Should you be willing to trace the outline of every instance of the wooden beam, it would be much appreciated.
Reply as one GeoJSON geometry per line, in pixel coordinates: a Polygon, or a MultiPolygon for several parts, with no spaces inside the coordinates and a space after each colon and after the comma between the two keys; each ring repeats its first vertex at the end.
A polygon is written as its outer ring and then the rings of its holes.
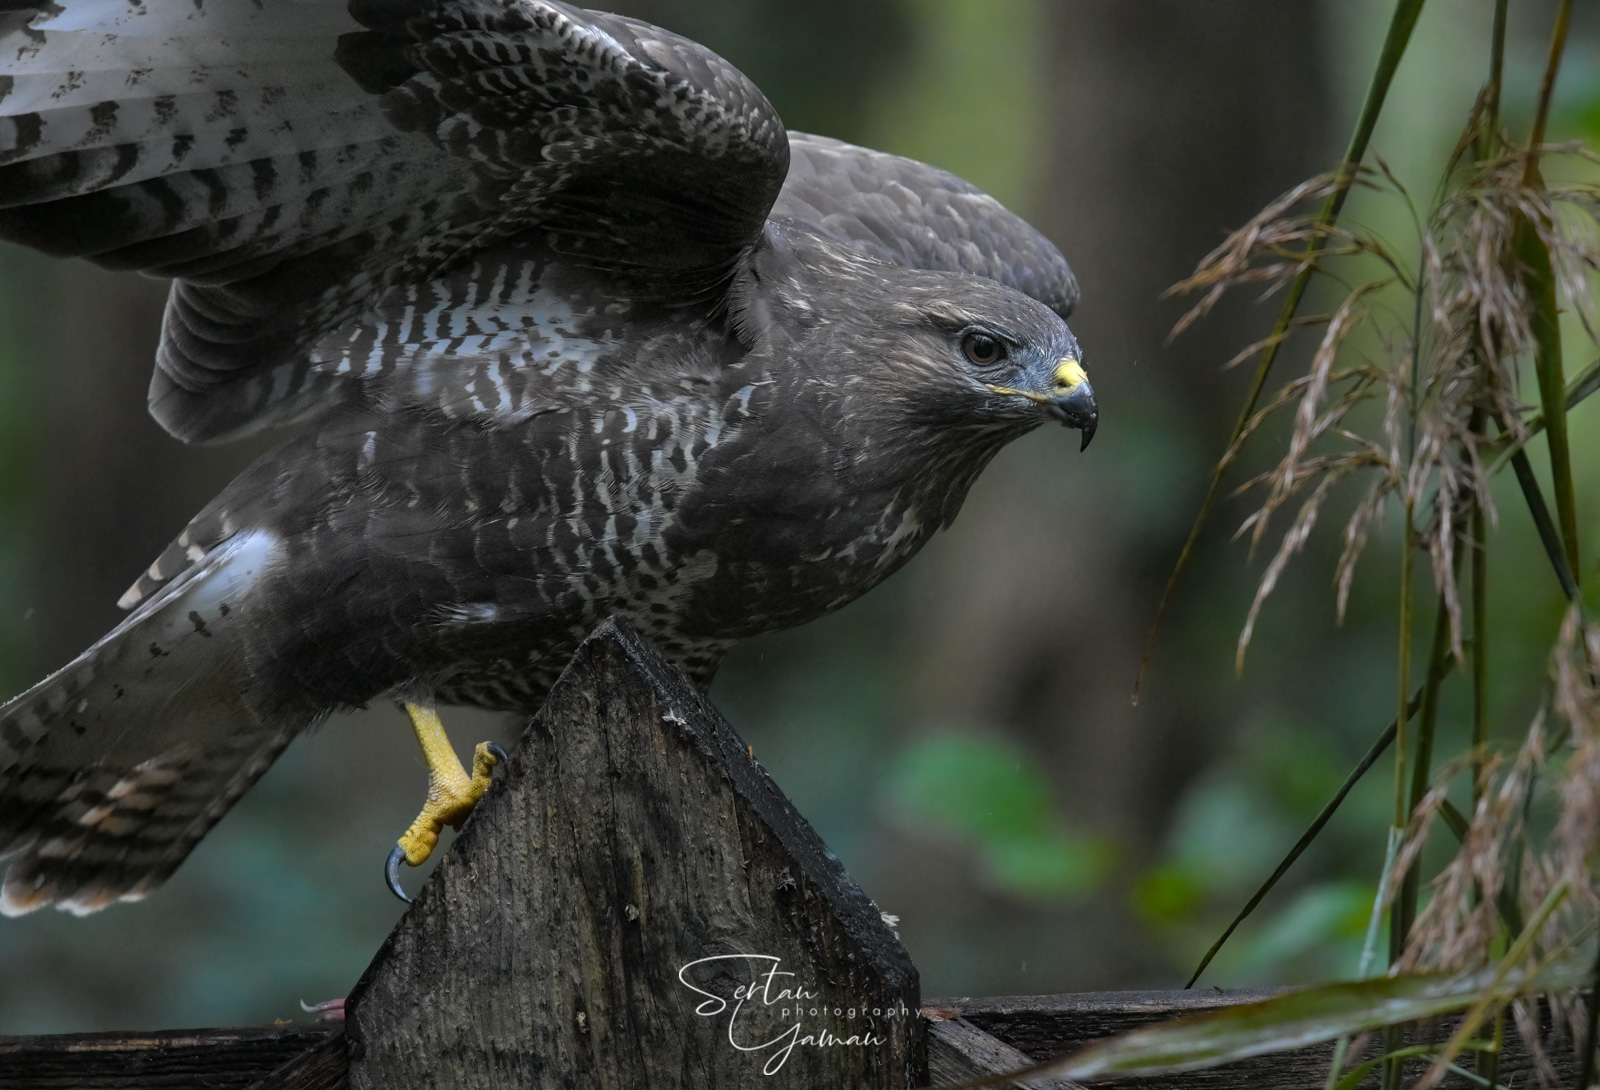
{"type": "Polygon", "coordinates": [[[902,1090],[925,1083],[916,969],[877,909],[779,790],[717,710],[625,622],[608,622],[583,644],[471,819],[355,988],[347,1004],[351,1085],[358,1090],[518,1088],[815,1087],[902,1090]]]}
{"type": "MultiPolygon", "coordinates": [[[[960,1017],[947,1017],[925,1008],[923,1012],[928,1021],[927,1042],[928,1067],[931,1084],[936,1087],[1020,1071],[1039,1062],[960,1017]]],[[[1080,1084],[1065,1079],[1039,1078],[1013,1083],[1024,1090],[1084,1090],[1080,1084]]]]}
{"type": "Polygon", "coordinates": [[[121,1032],[0,1037],[0,1086],[8,1090],[122,1090],[149,1087],[204,1087],[219,1090],[244,1090],[288,1062],[342,1034],[338,1026],[286,1026],[228,1029],[175,1030],[138,1033],[121,1032]]]}
{"type": "Polygon", "coordinates": [[[347,1042],[342,1025],[321,1043],[303,1051],[275,1069],[263,1078],[251,1084],[248,1090],[346,1090],[349,1084],[347,1042]]]}
{"type": "MultiPolygon", "coordinates": [[[[1070,1053],[1095,1040],[1176,1018],[1269,998],[1284,989],[1200,989],[1188,991],[1111,992],[1009,997],[955,998],[930,1001],[923,1014],[946,1019],[963,1019],[1039,1063],[1070,1053]]],[[[1335,1046],[1327,1043],[1187,1073],[1116,1081],[1116,1085],[1152,1090],[1236,1090],[1295,1090],[1324,1086],[1335,1046]]],[[[1550,1017],[1548,1002],[1539,1001],[1543,1061],[1549,1065],[1540,1078],[1541,1059],[1530,1052],[1508,1019],[1498,1082],[1510,1086],[1542,1085],[1546,1077],[1561,1087],[1574,1086],[1579,1075],[1576,1051],[1565,1026],[1557,1026],[1550,1017]]],[[[1407,1044],[1447,1041],[1456,1023],[1454,1018],[1408,1029],[1407,1044]]],[[[1380,1054],[1381,1034],[1369,1034],[1361,1059],[1380,1054]]],[[[1408,1086],[1427,1068],[1425,1059],[1407,1063],[1406,1078],[1408,1086]]],[[[1470,1080],[1451,1075],[1440,1085],[1463,1090],[1475,1086],[1470,1080]]],[[[1381,1085],[1380,1072],[1361,1084],[1363,1088],[1381,1085]]],[[[1470,1071],[1473,1060],[1469,1054],[1459,1062],[1470,1071]]],[[[1352,1053],[1347,1068],[1359,1058],[1352,1053]]]]}
{"type": "MultiPolygon", "coordinates": [[[[135,1034],[109,1033],[0,1038],[0,1086],[8,1090],[145,1090],[158,1086],[199,1086],[248,1090],[341,1090],[346,1085],[343,1031],[337,1027],[295,1025],[254,1029],[222,1029],[135,1034]]],[[[1110,1036],[1171,1018],[1254,1000],[1274,993],[1242,990],[1223,992],[1122,992],[939,1000],[925,1008],[930,1084],[937,1085],[1005,1072],[1063,1054],[1101,1036],[1110,1036]]],[[[1331,1048],[1325,1045],[1180,1075],[1118,1081],[1115,1086],[1152,1090],[1183,1087],[1271,1090],[1323,1086],[1331,1048]]],[[[1509,1026],[1500,1077],[1503,1085],[1537,1086],[1536,1063],[1509,1026]]],[[[1547,1016],[1544,1029],[1554,1086],[1573,1086],[1578,1072],[1571,1041],[1556,1034],[1547,1016]]],[[[757,1072],[745,1085],[767,1087],[771,1082],[757,1072]]],[[[1452,1077],[1444,1086],[1468,1088],[1469,1081],[1452,1077]]],[[[1449,1028],[1447,1023],[1432,1034],[1436,1040],[1449,1028]]],[[[1421,1066],[1414,1064],[1407,1077],[1414,1079],[1421,1066]]]]}

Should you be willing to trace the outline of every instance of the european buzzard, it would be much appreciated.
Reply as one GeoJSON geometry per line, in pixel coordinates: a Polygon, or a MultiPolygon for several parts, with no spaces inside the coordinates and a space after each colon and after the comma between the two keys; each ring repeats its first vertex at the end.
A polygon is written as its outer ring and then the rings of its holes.
{"type": "Polygon", "coordinates": [[[11,855],[0,911],[15,915],[50,903],[82,914],[155,888],[297,734],[332,711],[387,697],[407,705],[431,766],[430,802],[390,861],[425,859],[441,823],[459,823],[487,782],[497,754],[480,745],[473,775],[461,768],[431,709],[438,703],[533,711],[583,635],[608,615],[623,615],[703,685],[736,640],[817,617],[873,588],[954,517],[971,482],[1001,446],[1052,417],[1092,437],[1098,410],[1066,322],[1078,289],[1058,250],[990,197],[934,167],[785,128],[760,91],[719,56],[657,27],[548,0],[26,0],[0,4],[0,239],[173,279],[149,409],[179,439],[205,443],[290,424],[294,432],[206,507],[122,598],[130,617],[66,668],[0,708],[0,854],[11,855]]]}

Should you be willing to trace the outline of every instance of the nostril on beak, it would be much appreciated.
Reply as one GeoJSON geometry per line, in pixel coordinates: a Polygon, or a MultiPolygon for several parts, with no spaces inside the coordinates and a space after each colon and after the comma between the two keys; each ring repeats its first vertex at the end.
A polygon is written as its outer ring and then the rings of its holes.
{"type": "Polygon", "coordinates": [[[1091,384],[1084,378],[1051,399],[1049,405],[1051,414],[1068,427],[1080,429],[1084,435],[1079,451],[1085,450],[1096,433],[1098,422],[1098,404],[1091,384]]]}

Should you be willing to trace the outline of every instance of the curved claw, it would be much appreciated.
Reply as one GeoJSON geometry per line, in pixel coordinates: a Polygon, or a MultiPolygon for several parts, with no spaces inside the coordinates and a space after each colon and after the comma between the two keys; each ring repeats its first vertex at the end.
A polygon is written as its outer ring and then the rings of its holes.
{"type": "MultiPolygon", "coordinates": [[[[454,765],[453,774],[444,776],[446,788],[442,796],[449,804],[440,806],[439,771],[430,758],[430,795],[422,813],[387,857],[384,870],[386,884],[396,897],[408,904],[413,900],[404,892],[399,880],[400,865],[419,865],[429,857],[443,825],[459,828],[487,786],[493,766],[506,764],[509,760],[508,752],[496,741],[479,744],[470,780],[452,752],[446,748],[454,765]],[[484,762],[485,754],[492,759],[492,765],[484,762]]],[[[424,725],[437,728],[436,717],[424,725]]],[[[424,732],[419,726],[419,740],[424,732]]]]}
{"type": "Polygon", "coordinates": [[[397,845],[389,854],[386,861],[384,871],[386,883],[395,896],[405,903],[410,904],[412,900],[404,891],[399,880],[399,869],[406,860],[405,851],[397,845]]]}

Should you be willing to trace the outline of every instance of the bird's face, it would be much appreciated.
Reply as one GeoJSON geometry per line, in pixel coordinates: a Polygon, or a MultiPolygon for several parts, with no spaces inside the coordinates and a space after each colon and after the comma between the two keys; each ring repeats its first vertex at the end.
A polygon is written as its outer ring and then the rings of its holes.
{"type": "Polygon", "coordinates": [[[919,292],[899,307],[902,376],[927,387],[925,399],[907,390],[907,402],[938,407],[947,421],[983,431],[1017,434],[1051,420],[1082,431],[1081,449],[1088,447],[1098,425],[1098,405],[1075,337],[1058,314],[1028,296],[995,283],[970,277],[946,278],[936,290],[919,292]]]}

